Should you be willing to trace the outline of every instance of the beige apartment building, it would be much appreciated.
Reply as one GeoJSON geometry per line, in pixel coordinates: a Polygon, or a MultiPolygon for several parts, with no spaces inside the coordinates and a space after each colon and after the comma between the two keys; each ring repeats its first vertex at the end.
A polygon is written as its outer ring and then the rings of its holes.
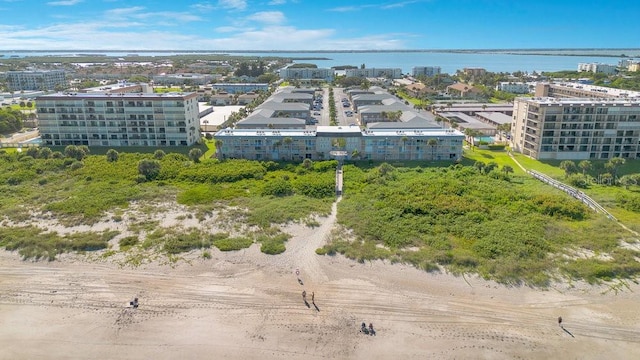
{"type": "Polygon", "coordinates": [[[43,146],[85,145],[90,146],[190,146],[200,140],[199,112],[196,93],[175,93],[163,94],[141,93],[136,94],[130,93],[79,93],[65,94],[55,94],[36,97],[39,126],[43,146]]]}
{"type": "Polygon", "coordinates": [[[540,97],[536,98],[517,98],[514,103],[514,110],[512,126],[512,149],[537,159],[581,160],[586,159],[607,159],[618,157],[633,159],[640,158],[640,99],[620,99],[561,98],[540,97]]]}

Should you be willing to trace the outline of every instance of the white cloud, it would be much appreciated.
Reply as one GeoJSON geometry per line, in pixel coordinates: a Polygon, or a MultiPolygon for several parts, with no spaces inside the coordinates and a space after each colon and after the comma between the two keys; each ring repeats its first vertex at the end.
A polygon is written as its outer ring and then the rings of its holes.
{"type": "Polygon", "coordinates": [[[215,9],[215,6],[212,4],[208,2],[204,2],[206,3],[199,3],[193,4],[189,7],[197,11],[209,12],[215,9]]]}
{"type": "Polygon", "coordinates": [[[170,12],[155,12],[141,13],[132,15],[133,18],[140,19],[151,19],[155,21],[158,21],[162,19],[166,19],[176,21],[186,22],[193,21],[201,21],[202,19],[200,16],[182,12],[170,12]]]}
{"type": "Polygon", "coordinates": [[[202,19],[200,16],[185,12],[172,12],[168,11],[158,12],[142,12],[146,8],[139,6],[134,7],[110,9],[106,11],[105,14],[108,19],[117,19],[122,21],[126,19],[145,20],[152,20],[154,25],[160,25],[161,21],[163,23],[170,24],[173,22],[182,22],[201,21],[202,19]]]}
{"type": "Polygon", "coordinates": [[[218,5],[223,8],[229,9],[242,10],[246,9],[247,5],[247,4],[246,0],[218,0],[218,5]]]}
{"type": "Polygon", "coordinates": [[[400,8],[414,3],[423,2],[419,0],[408,0],[410,1],[405,1],[393,3],[386,4],[381,6],[381,9],[385,9],[400,8]]]}
{"type": "Polygon", "coordinates": [[[247,29],[245,28],[230,26],[222,26],[214,29],[215,32],[222,33],[226,33],[237,32],[242,31],[247,29]]]}
{"type": "Polygon", "coordinates": [[[281,5],[286,4],[286,0],[273,0],[269,2],[268,5],[281,5]]]}
{"type": "Polygon", "coordinates": [[[280,24],[285,21],[285,17],[283,13],[278,11],[266,11],[264,12],[258,12],[254,14],[247,17],[247,20],[271,24],[280,24]]]}
{"type": "Polygon", "coordinates": [[[58,1],[48,2],[47,5],[56,6],[69,6],[74,5],[83,1],[84,0],[60,0],[62,1],[58,1]]]}
{"type": "Polygon", "coordinates": [[[120,8],[116,8],[108,10],[105,12],[107,16],[125,16],[127,15],[136,13],[141,11],[145,9],[145,8],[140,6],[136,6],[134,7],[120,8]]]}
{"type": "Polygon", "coordinates": [[[195,15],[183,13],[159,12],[145,12],[143,7],[115,8],[103,19],[93,21],[85,20],[79,22],[65,21],[55,25],[30,28],[19,26],[0,25],[0,49],[34,49],[71,50],[94,49],[104,51],[121,49],[156,50],[168,49],[183,50],[201,49],[206,50],[333,50],[398,49],[405,48],[403,41],[409,38],[409,34],[385,34],[358,38],[340,37],[349,35],[330,28],[304,29],[282,25],[286,18],[281,12],[261,12],[253,14],[246,18],[240,18],[236,24],[221,23],[213,29],[192,34],[180,34],[178,28],[165,26],[160,30],[150,30],[165,22],[176,24],[176,19],[187,21],[197,19],[195,15]]]}

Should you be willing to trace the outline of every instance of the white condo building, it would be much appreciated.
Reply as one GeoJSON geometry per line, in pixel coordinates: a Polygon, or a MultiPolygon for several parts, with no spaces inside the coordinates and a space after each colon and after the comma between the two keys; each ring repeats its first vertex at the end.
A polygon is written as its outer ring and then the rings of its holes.
{"type": "Polygon", "coordinates": [[[432,77],[436,75],[441,74],[441,67],[437,66],[417,66],[412,68],[412,76],[416,77],[422,75],[429,77],[432,77]]]}
{"type": "Polygon", "coordinates": [[[99,146],[189,146],[200,140],[199,112],[196,93],[147,94],[143,93],[81,93],[65,94],[55,94],[36,97],[39,126],[43,146],[57,146],[76,145],[99,146]]]}
{"type": "Polygon", "coordinates": [[[6,72],[7,85],[10,91],[18,91],[31,90],[35,91],[40,90],[54,90],[58,85],[65,89],[67,85],[64,70],[45,70],[39,71],[36,70],[32,71],[10,71],[6,72]]]}
{"type": "Polygon", "coordinates": [[[616,65],[612,65],[599,63],[578,63],[578,72],[584,72],[603,73],[609,75],[615,74],[617,70],[616,65]]]}
{"type": "Polygon", "coordinates": [[[280,70],[280,78],[286,80],[292,79],[307,80],[321,80],[329,82],[333,81],[334,77],[334,70],[326,68],[285,68],[280,70]]]}
{"type": "Polygon", "coordinates": [[[377,78],[388,78],[397,79],[402,77],[402,69],[398,68],[365,68],[363,69],[346,69],[344,74],[348,77],[354,77],[377,78]]]}
{"type": "Polygon", "coordinates": [[[526,83],[522,82],[501,82],[496,85],[496,90],[512,93],[517,94],[526,94],[530,92],[530,85],[526,83]]]}

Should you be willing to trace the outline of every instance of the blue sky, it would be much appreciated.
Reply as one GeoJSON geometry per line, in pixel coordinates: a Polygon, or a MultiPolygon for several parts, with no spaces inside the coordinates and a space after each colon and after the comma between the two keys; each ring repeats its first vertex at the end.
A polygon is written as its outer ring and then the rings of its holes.
{"type": "Polygon", "coordinates": [[[0,0],[0,50],[20,49],[31,50],[164,50],[354,50],[544,48],[640,48],[640,24],[635,17],[640,13],[640,0],[398,0],[380,1],[340,0],[220,0],[202,1],[168,0],[139,1],[131,0],[0,0]]]}

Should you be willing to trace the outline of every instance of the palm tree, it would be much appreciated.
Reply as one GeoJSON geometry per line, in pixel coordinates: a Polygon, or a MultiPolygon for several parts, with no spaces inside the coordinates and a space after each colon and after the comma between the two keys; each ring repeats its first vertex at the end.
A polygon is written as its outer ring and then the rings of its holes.
{"type": "Polygon", "coordinates": [[[592,163],[588,160],[583,160],[578,163],[578,166],[582,171],[583,176],[586,176],[586,172],[592,169],[592,163]]]}
{"type": "Polygon", "coordinates": [[[613,171],[613,180],[617,179],[617,173],[618,169],[621,165],[625,164],[626,160],[624,158],[618,157],[614,157],[609,160],[605,165],[613,171]]]}
{"type": "Polygon", "coordinates": [[[222,144],[223,146],[223,141],[219,139],[215,139],[214,143],[217,155],[221,154],[222,144]]]}
{"type": "MultiPolygon", "coordinates": [[[[403,147],[402,152],[405,152],[407,149],[407,143],[409,139],[407,136],[403,136],[401,139],[402,143],[403,143],[403,147]]],[[[411,160],[411,153],[409,150],[409,160],[411,160]]]]}
{"type": "Polygon", "coordinates": [[[566,161],[562,161],[559,165],[560,168],[564,170],[565,174],[565,178],[572,174],[574,171],[575,173],[576,166],[574,162],[569,160],[564,160],[566,161]]]}
{"type": "Polygon", "coordinates": [[[509,174],[514,172],[514,170],[511,166],[507,165],[503,165],[502,169],[502,173],[503,171],[508,178],[508,176],[509,174]]]}
{"type": "Polygon", "coordinates": [[[290,137],[286,137],[283,139],[283,143],[286,145],[287,145],[289,152],[289,156],[290,160],[293,160],[292,147],[293,139],[290,137]]]}
{"type": "Polygon", "coordinates": [[[432,152],[432,156],[431,160],[435,160],[435,153],[436,147],[439,143],[438,139],[432,138],[428,140],[427,145],[431,147],[432,152]]]}

